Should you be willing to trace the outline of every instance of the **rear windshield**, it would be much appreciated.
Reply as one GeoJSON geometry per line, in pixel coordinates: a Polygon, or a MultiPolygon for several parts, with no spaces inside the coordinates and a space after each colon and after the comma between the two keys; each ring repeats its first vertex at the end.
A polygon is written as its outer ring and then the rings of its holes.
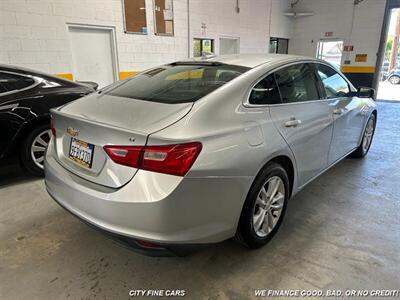
{"type": "Polygon", "coordinates": [[[170,104],[193,102],[205,96],[250,69],[249,68],[238,66],[220,64],[216,65],[184,64],[175,64],[173,65],[168,65],[153,69],[135,76],[112,89],[106,92],[106,94],[116,96],[170,104]]]}

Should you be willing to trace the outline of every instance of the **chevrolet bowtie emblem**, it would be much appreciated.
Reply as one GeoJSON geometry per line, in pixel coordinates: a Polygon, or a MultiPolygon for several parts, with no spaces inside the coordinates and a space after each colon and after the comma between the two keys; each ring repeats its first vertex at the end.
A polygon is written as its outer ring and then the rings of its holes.
{"type": "Polygon", "coordinates": [[[79,133],[79,131],[78,130],[73,128],[74,127],[68,127],[67,130],[68,134],[74,137],[78,135],[79,133]]]}

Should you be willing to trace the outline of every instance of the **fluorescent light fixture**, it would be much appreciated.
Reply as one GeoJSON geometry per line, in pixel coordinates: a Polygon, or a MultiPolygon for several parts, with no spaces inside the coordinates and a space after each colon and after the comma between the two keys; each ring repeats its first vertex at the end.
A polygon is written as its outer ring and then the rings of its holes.
{"type": "Polygon", "coordinates": [[[316,14],[313,12],[297,12],[291,11],[293,12],[286,12],[282,15],[289,17],[297,18],[298,17],[303,17],[312,16],[316,14]]]}

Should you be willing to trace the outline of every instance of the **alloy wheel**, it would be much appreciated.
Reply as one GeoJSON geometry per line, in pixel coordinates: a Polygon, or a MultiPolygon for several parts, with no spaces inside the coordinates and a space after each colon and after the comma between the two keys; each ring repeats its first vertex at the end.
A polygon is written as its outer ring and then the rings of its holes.
{"type": "Polygon", "coordinates": [[[374,124],[375,120],[372,116],[368,121],[367,125],[365,129],[364,135],[362,143],[362,148],[364,153],[367,152],[371,144],[373,136],[374,130],[374,124]]]}
{"type": "Polygon", "coordinates": [[[51,137],[51,130],[45,130],[36,136],[31,145],[31,146],[30,150],[32,159],[35,165],[39,167],[40,169],[44,169],[44,158],[45,152],[51,137]]]}
{"type": "Polygon", "coordinates": [[[393,84],[399,84],[400,82],[400,77],[396,76],[394,76],[390,78],[389,81],[393,84]]]}
{"type": "Polygon", "coordinates": [[[256,200],[253,212],[253,225],[255,233],[260,237],[264,237],[268,235],[275,227],[279,220],[281,216],[284,204],[285,198],[285,186],[281,178],[277,176],[273,176],[266,181],[259,192],[256,200]]]}

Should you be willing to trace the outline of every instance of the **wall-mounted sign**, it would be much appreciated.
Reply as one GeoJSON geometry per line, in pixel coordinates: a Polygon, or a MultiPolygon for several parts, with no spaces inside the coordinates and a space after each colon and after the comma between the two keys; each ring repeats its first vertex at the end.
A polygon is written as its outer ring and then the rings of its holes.
{"type": "Polygon", "coordinates": [[[355,58],[355,62],[366,62],[367,60],[368,55],[366,54],[356,54],[355,58]]]}
{"type": "Polygon", "coordinates": [[[201,24],[201,28],[200,29],[201,35],[204,35],[202,36],[206,35],[206,31],[207,27],[206,23],[202,22],[201,24]]]}
{"type": "Polygon", "coordinates": [[[333,32],[331,31],[329,32],[325,32],[325,37],[332,37],[333,36],[333,32]]]}
{"type": "Polygon", "coordinates": [[[354,46],[352,45],[345,45],[343,49],[344,52],[350,52],[354,51],[354,46]]]}

